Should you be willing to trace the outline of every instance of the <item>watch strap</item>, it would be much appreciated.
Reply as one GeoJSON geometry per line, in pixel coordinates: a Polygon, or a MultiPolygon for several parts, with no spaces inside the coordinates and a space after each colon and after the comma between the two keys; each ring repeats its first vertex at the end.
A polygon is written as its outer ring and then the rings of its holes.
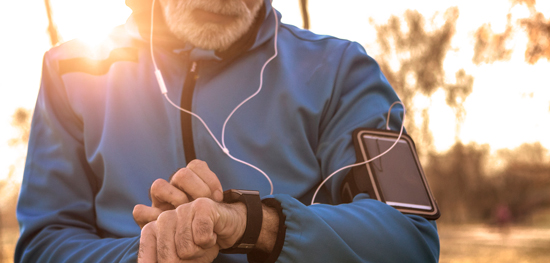
{"type": "Polygon", "coordinates": [[[249,263],[275,263],[282,251],[284,244],[286,233],[286,216],[283,212],[283,207],[282,209],[281,203],[274,198],[266,198],[262,200],[262,205],[272,208],[276,210],[279,217],[279,222],[277,238],[274,246],[272,252],[268,253],[258,249],[255,249],[251,252],[247,254],[247,259],[249,263]]]}
{"type": "Polygon", "coordinates": [[[246,227],[243,235],[232,247],[220,250],[220,253],[231,254],[246,254],[250,252],[254,249],[259,237],[262,225],[263,215],[261,199],[260,199],[258,191],[242,190],[231,189],[224,192],[224,197],[223,201],[226,203],[231,203],[240,202],[244,203],[247,209],[247,218],[246,227]]]}

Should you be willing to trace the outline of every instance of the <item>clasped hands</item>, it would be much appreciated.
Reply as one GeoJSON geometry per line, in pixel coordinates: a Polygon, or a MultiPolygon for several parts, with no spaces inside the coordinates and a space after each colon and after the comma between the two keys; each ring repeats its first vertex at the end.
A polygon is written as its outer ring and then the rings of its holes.
{"type": "MultiPolygon", "coordinates": [[[[136,205],[133,212],[134,219],[141,229],[140,245],[138,255],[138,262],[146,263],[151,262],[212,262],[217,256],[220,249],[229,248],[241,238],[246,227],[246,208],[244,204],[239,202],[230,204],[220,203],[223,199],[222,187],[217,177],[209,168],[205,161],[192,160],[187,167],[181,169],[173,175],[169,182],[158,178],[151,186],[150,192],[152,207],[140,204],[136,205]]],[[[264,222],[258,243],[262,242],[264,250],[271,251],[276,235],[276,227],[278,223],[278,217],[274,210],[264,207],[264,222]]]]}
{"type": "Polygon", "coordinates": [[[217,177],[208,167],[205,161],[194,160],[185,168],[181,169],[173,175],[169,182],[159,178],[152,184],[150,192],[152,206],[136,205],[133,212],[134,219],[142,229],[141,234],[138,262],[211,262],[217,257],[219,250],[233,245],[242,235],[246,227],[246,208],[243,203],[227,204],[219,203],[223,200],[222,187],[217,177]]]}

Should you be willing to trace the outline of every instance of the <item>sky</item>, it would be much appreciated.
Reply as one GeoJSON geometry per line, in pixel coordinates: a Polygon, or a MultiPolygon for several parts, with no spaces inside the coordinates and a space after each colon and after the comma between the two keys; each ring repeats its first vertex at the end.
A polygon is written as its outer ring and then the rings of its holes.
{"type": "MultiPolygon", "coordinates": [[[[548,77],[550,70],[550,61],[542,59],[532,66],[524,62],[524,53],[527,40],[525,33],[518,29],[508,47],[514,49],[510,61],[476,65],[472,63],[475,30],[483,24],[490,23],[493,31],[499,33],[506,29],[506,13],[511,12],[514,20],[529,16],[526,6],[512,6],[507,1],[451,0],[426,1],[310,0],[311,31],[360,42],[371,56],[376,57],[379,52],[376,42],[376,31],[374,25],[386,23],[390,15],[401,15],[408,9],[416,9],[428,19],[433,17],[435,25],[443,23],[442,15],[448,7],[458,6],[460,14],[457,24],[457,31],[452,41],[452,50],[447,55],[444,66],[448,82],[454,82],[454,73],[462,68],[475,78],[473,92],[464,103],[467,113],[458,135],[464,143],[489,144],[493,152],[502,148],[514,148],[524,143],[540,142],[545,148],[550,149],[550,83],[548,77]]],[[[17,131],[10,126],[11,116],[17,107],[32,109],[37,96],[43,54],[51,47],[46,30],[48,24],[43,0],[22,1],[3,1],[0,5],[0,27],[4,40],[0,44],[0,157],[0,179],[6,178],[11,168],[16,176],[10,180],[20,182],[26,148],[22,146],[10,147],[7,141],[17,135],[17,131]]],[[[92,41],[107,33],[109,28],[124,23],[131,11],[125,5],[123,0],[51,0],[54,19],[64,41],[79,37],[92,41]]],[[[445,103],[445,93],[440,89],[430,98],[419,96],[414,100],[416,108],[430,107],[430,128],[433,133],[436,149],[442,152],[455,143],[455,114],[445,103]]],[[[301,26],[301,22],[298,0],[275,0],[274,5],[283,15],[283,22],[301,26]]],[[[550,17],[550,1],[538,0],[536,9],[550,17]]]]}

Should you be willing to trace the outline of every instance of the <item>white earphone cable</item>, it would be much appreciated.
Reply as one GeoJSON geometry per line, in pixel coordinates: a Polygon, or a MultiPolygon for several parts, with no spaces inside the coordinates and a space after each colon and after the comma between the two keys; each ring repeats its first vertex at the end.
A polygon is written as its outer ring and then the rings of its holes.
{"type": "Polygon", "coordinates": [[[382,156],[389,152],[399,141],[402,135],[404,127],[405,117],[405,108],[403,103],[399,101],[395,101],[397,102],[392,103],[388,111],[386,126],[387,130],[389,130],[389,123],[391,110],[393,106],[397,104],[401,104],[403,107],[403,118],[399,134],[392,146],[382,153],[370,159],[360,163],[357,163],[345,166],[335,171],[325,178],[318,187],[315,192],[312,198],[311,205],[315,204],[319,204],[314,202],[317,195],[322,186],[331,178],[336,174],[341,171],[345,169],[351,168],[369,163],[370,162],[377,159],[382,156]]]}
{"type": "Polygon", "coordinates": [[[178,109],[195,117],[201,122],[216,143],[225,154],[233,160],[248,166],[260,172],[268,181],[270,185],[270,194],[273,194],[274,188],[272,181],[268,175],[261,169],[247,162],[237,158],[230,154],[229,149],[225,145],[225,130],[227,123],[232,115],[245,103],[257,95],[261,91],[263,84],[263,77],[265,68],[271,61],[277,57],[278,53],[277,45],[278,35],[278,20],[274,7],[273,12],[275,20],[274,50],[274,55],[267,60],[262,67],[260,74],[260,83],[257,91],[237,105],[228,116],[224,122],[222,129],[222,144],[219,142],[203,119],[198,115],[188,110],[182,108],[173,102],[167,95],[167,89],[162,74],[158,68],[153,51],[153,42],[154,20],[154,10],[155,0],[153,0],[151,10],[151,21],[150,44],[150,50],[154,68],[155,68],[155,75],[160,88],[161,92],[171,105],[178,109]]]}
{"type": "MultiPolygon", "coordinates": [[[[255,97],[261,90],[263,86],[263,78],[265,69],[270,62],[278,56],[277,40],[278,42],[278,21],[275,9],[273,7],[273,12],[275,20],[274,49],[274,53],[264,64],[260,72],[260,82],[257,91],[237,105],[231,112],[223,123],[221,137],[222,143],[219,142],[203,119],[198,115],[188,110],[182,108],[173,102],[167,95],[167,89],[162,74],[157,65],[154,54],[153,49],[154,14],[155,0],[152,0],[151,15],[150,49],[153,64],[155,71],[155,75],[161,92],[169,103],[176,108],[197,118],[203,125],[221,150],[229,157],[233,160],[248,166],[260,172],[268,181],[270,185],[270,194],[272,195],[274,191],[274,187],[271,179],[263,170],[247,162],[237,158],[230,154],[229,150],[226,146],[225,141],[225,132],[228,121],[239,108],[251,99],[255,97]]],[[[404,115],[399,135],[398,137],[392,146],[384,152],[366,161],[345,166],[335,171],[322,181],[314,193],[311,204],[316,204],[314,201],[320,189],[329,179],[342,170],[365,164],[374,160],[384,155],[392,149],[397,144],[401,137],[404,127],[405,115],[404,115]]],[[[396,101],[389,108],[386,127],[389,131],[389,118],[392,107],[396,104],[400,104],[404,107],[403,103],[396,101]]]]}

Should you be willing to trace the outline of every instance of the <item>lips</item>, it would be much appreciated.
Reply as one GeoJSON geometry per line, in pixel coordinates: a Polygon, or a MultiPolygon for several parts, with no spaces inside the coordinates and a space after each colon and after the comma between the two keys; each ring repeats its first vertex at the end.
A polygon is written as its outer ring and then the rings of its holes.
{"type": "Polygon", "coordinates": [[[200,9],[196,9],[192,11],[192,15],[196,22],[203,24],[204,23],[209,23],[224,24],[231,23],[238,17],[233,15],[228,15],[216,13],[200,9]]]}
{"type": "Polygon", "coordinates": [[[230,16],[240,16],[244,13],[249,12],[248,8],[241,2],[234,2],[222,3],[218,2],[196,1],[190,8],[197,9],[203,11],[221,15],[230,16]]]}
{"type": "Polygon", "coordinates": [[[225,11],[215,10],[200,8],[195,8],[195,10],[199,10],[205,12],[211,13],[216,15],[231,16],[238,16],[241,14],[237,12],[229,12],[225,11]]]}

